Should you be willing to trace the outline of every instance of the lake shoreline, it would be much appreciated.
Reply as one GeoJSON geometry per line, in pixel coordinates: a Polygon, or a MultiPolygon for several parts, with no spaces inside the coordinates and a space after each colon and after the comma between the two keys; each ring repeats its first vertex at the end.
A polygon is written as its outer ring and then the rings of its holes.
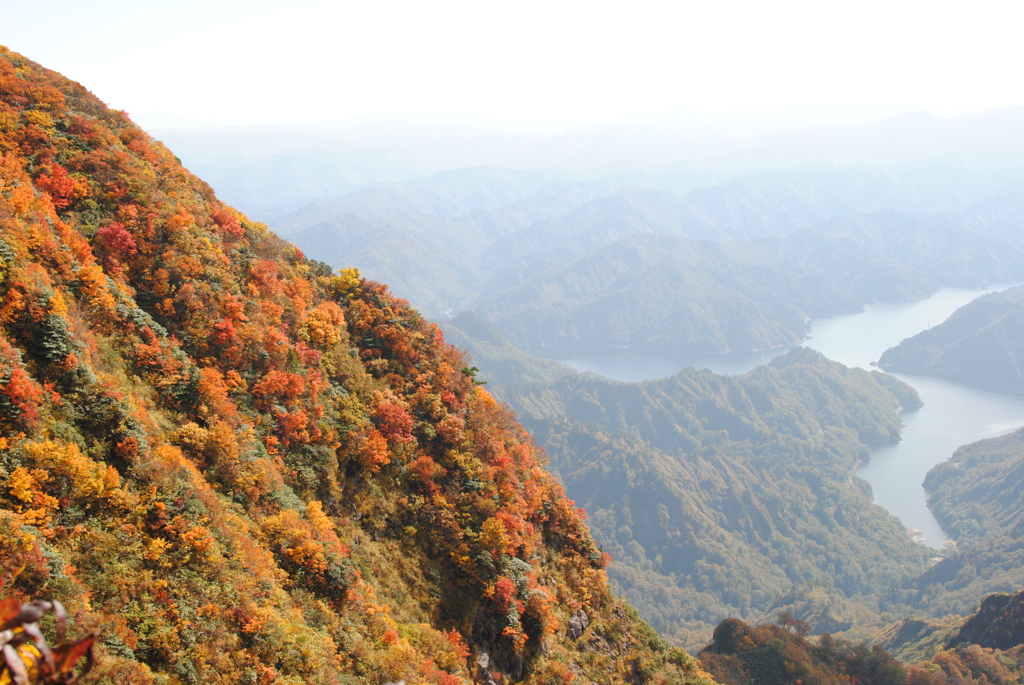
{"type": "MultiPolygon", "coordinates": [[[[924,406],[901,412],[903,425],[898,442],[872,446],[869,458],[855,473],[871,485],[875,501],[901,520],[906,527],[916,531],[914,537],[939,552],[948,538],[928,507],[923,484],[925,474],[937,464],[949,458],[958,447],[1024,427],[1024,395],[974,386],[931,375],[912,375],[881,370],[907,382],[920,393],[924,406]]],[[[845,365],[874,371],[883,352],[905,339],[942,322],[959,307],[987,293],[1014,286],[1009,284],[982,290],[943,288],[927,298],[867,305],[861,312],[811,321],[810,333],[801,344],[845,365]]],[[[590,371],[625,383],[673,376],[688,366],[726,375],[740,375],[792,349],[783,347],[757,353],[718,355],[691,355],[672,359],[633,351],[628,348],[588,354],[578,349],[579,354],[555,360],[581,371],[590,371]]]]}

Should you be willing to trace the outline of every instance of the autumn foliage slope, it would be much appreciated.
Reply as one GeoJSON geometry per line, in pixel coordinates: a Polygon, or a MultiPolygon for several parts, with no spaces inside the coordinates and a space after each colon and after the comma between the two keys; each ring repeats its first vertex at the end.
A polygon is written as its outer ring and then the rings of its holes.
{"type": "Polygon", "coordinates": [[[335,273],[223,204],[168,151],[119,113],[107,109],[81,86],[0,48],[0,554],[15,597],[60,599],[79,630],[101,630],[96,670],[101,681],[125,683],[327,683],[405,681],[447,684],[505,679],[533,682],[685,682],[704,678],[689,657],[665,644],[607,591],[603,560],[577,510],[542,464],[537,450],[511,413],[474,382],[463,356],[404,302],[351,270],[335,273]]]}

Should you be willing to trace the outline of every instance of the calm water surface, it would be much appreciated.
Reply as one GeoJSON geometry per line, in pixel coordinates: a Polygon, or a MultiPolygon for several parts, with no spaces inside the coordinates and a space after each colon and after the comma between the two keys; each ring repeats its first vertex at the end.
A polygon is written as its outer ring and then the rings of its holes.
{"type": "MultiPolygon", "coordinates": [[[[926,544],[939,548],[946,538],[927,506],[921,484],[929,468],[950,457],[958,446],[999,435],[1024,425],[1024,399],[966,387],[938,379],[895,374],[918,390],[925,404],[922,408],[904,413],[903,442],[873,450],[871,460],[858,473],[872,485],[876,501],[901,519],[906,526],[920,530],[926,544]]],[[[917,301],[868,305],[864,312],[811,321],[811,338],[804,344],[843,364],[869,369],[885,350],[910,337],[945,320],[954,310],[985,293],[1010,287],[1002,286],[983,291],[945,288],[929,298],[917,301]]],[[[788,350],[726,355],[677,357],[650,355],[625,349],[581,352],[560,355],[558,360],[582,371],[591,371],[626,382],[670,376],[687,367],[708,368],[718,373],[740,374],[788,350]]]]}
{"type": "Polygon", "coordinates": [[[1003,434],[1024,425],[1024,399],[960,386],[940,379],[894,374],[917,389],[924,403],[920,409],[904,413],[903,441],[873,450],[871,460],[859,470],[858,474],[872,485],[876,501],[901,519],[906,525],[920,530],[926,543],[934,547],[941,546],[946,537],[926,505],[925,492],[921,485],[927,472],[936,464],[949,458],[959,446],[1003,434]]]}
{"type": "MultiPolygon", "coordinates": [[[[921,485],[928,470],[951,455],[961,445],[1002,434],[1024,425],[1024,400],[1018,397],[971,388],[935,378],[894,374],[918,390],[925,406],[903,414],[902,442],[873,450],[871,460],[859,470],[859,475],[871,484],[877,502],[901,519],[906,526],[920,530],[926,544],[937,548],[947,539],[926,504],[925,493],[921,485]]],[[[842,363],[867,369],[885,350],[906,338],[942,322],[956,309],[986,292],[1009,287],[1005,286],[985,291],[945,289],[925,300],[868,306],[862,313],[812,321],[812,338],[805,344],[842,363]]]]}

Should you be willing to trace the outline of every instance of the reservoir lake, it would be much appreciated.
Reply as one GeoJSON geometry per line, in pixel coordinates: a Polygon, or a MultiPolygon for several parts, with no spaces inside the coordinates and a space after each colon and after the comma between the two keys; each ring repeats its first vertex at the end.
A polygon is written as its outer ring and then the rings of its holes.
{"type": "MultiPolygon", "coordinates": [[[[871,484],[876,502],[889,510],[907,526],[920,532],[918,539],[933,547],[941,547],[947,538],[927,507],[922,483],[926,474],[934,465],[949,458],[959,446],[1005,433],[1024,425],[1024,398],[967,387],[936,378],[894,374],[918,390],[924,404],[920,409],[903,412],[902,442],[873,449],[871,459],[857,473],[871,484]]],[[[867,305],[863,312],[810,321],[810,337],[803,345],[821,352],[829,358],[852,367],[870,369],[886,349],[919,332],[943,322],[957,308],[986,293],[1011,287],[1000,286],[981,291],[945,287],[925,300],[867,305]]],[[[786,348],[754,353],[669,357],[642,353],[627,349],[578,351],[558,356],[557,360],[581,371],[590,371],[625,382],[672,376],[685,367],[707,368],[720,374],[741,374],[786,352],[786,348]]]]}

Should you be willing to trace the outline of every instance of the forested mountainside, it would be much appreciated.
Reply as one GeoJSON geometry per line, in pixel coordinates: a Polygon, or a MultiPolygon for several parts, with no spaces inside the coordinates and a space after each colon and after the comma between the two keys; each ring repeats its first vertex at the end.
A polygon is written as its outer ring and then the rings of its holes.
{"type": "Polygon", "coordinates": [[[685,652],[669,647],[607,588],[603,555],[515,417],[474,381],[463,356],[401,299],[351,269],[337,274],[216,199],[210,189],[124,115],[106,108],[82,87],[5,49],[0,51],[0,303],[0,554],[10,597],[60,599],[79,630],[101,630],[97,670],[101,683],[193,683],[506,682],[709,682],[685,652]]]}
{"type": "Polygon", "coordinates": [[[224,198],[277,227],[276,219],[300,205],[331,198],[376,182],[411,181],[449,170],[465,171],[487,166],[518,170],[568,170],[575,179],[599,176],[623,178],[617,187],[661,189],[679,193],[735,180],[776,199],[787,192],[786,203],[835,216],[852,212],[891,210],[920,214],[955,212],[1024,179],[1020,135],[1024,108],[1016,107],[947,119],[922,112],[895,116],[867,126],[817,126],[812,129],[767,131],[749,121],[693,120],[687,115],[646,122],[616,122],[603,128],[567,131],[556,135],[519,134],[454,126],[417,126],[402,122],[377,122],[353,127],[342,124],[283,125],[278,127],[162,130],[158,133],[191,167],[221,191],[224,198]]]}
{"type": "Polygon", "coordinates": [[[1024,613],[1022,609],[1022,593],[1011,594],[1000,593],[987,596],[966,620],[952,614],[939,621],[906,620],[894,626],[883,642],[891,654],[910,666],[907,670],[907,683],[951,683],[959,685],[1019,684],[1024,676],[1024,613]]]}
{"type": "Polygon", "coordinates": [[[718,681],[730,685],[753,685],[761,683],[784,685],[801,685],[806,682],[827,685],[846,685],[850,683],[870,683],[874,685],[905,685],[909,682],[919,685],[945,682],[913,669],[909,680],[907,670],[884,650],[878,647],[871,648],[833,639],[828,633],[815,641],[807,638],[806,625],[782,614],[778,625],[767,624],[754,627],[736,619],[726,620],[716,628],[713,641],[699,655],[700,661],[718,681]]]}
{"type": "Polygon", "coordinates": [[[960,448],[947,460],[940,463],[929,472],[924,483],[929,496],[929,506],[946,531],[959,542],[978,542],[991,535],[1013,531],[1015,536],[1024,535],[1024,428],[1006,435],[977,442],[960,448]]]}
{"type": "Polygon", "coordinates": [[[928,661],[936,654],[946,648],[947,643],[957,634],[965,619],[959,614],[948,614],[939,619],[922,618],[918,616],[909,616],[886,627],[884,631],[875,634],[870,643],[877,644],[902,663],[913,664],[928,661]]]}
{"type": "Polygon", "coordinates": [[[1018,287],[980,297],[957,310],[947,320],[904,341],[884,353],[879,360],[879,367],[896,372],[933,375],[959,382],[1005,392],[1024,394],[1024,287],[1018,287]]]}
{"type": "Polygon", "coordinates": [[[881,646],[868,647],[824,634],[815,639],[807,638],[806,625],[785,612],[779,613],[775,625],[751,626],[735,619],[726,620],[716,628],[713,641],[699,655],[702,664],[719,682],[731,685],[751,685],[766,683],[782,685],[810,683],[844,685],[858,683],[902,685],[1017,685],[1024,676],[1024,636],[1021,627],[1020,596],[994,595],[986,599],[977,613],[960,626],[957,637],[947,645],[934,646],[922,652],[919,658],[897,661],[881,646]]]}
{"type": "Polygon", "coordinates": [[[609,569],[614,583],[661,633],[680,644],[699,648],[719,621],[730,616],[757,621],[777,609],[787,608],[817,631],[839,631],[876,620],[882,598],[927,570],[929,551],[913,542],[899,522],[873,503],[868,485],[852,476],[872,445],[899,439],[899,408],[914,408],[921,403],[913,389],[892,377],[844,367],[802,348],[742,376],[731,378],[689,368],[670,378],[631,385],[549,366],[522,353],[508,355],[510,345],[494,328],[468,314],[445,324],[450,339],[473,350],[491,388],[515,407],[521,420],[545,447],[570,496],[585,506],[597,541],[614,557],[609,569]]]}

